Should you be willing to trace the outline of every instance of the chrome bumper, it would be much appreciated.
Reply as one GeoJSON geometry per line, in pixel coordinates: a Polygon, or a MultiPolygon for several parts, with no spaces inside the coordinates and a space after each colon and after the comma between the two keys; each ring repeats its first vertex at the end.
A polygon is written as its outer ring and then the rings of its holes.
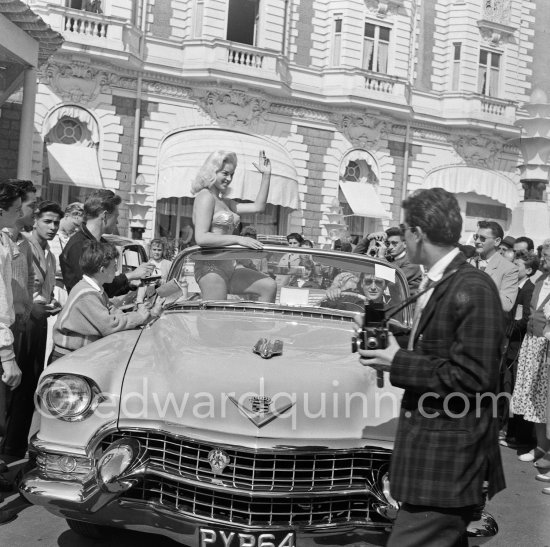
{"type": "MultiPolygon", "coordinates": [[[[24,497],[33,504],[42,506],[51,513],[59,517],[137,531],[159,534],[191,547],[200,547],[199,533],[201,528],[221,528],[238,532],[255,532],[254,528],[232,526],[199,519],[151,504],[123,499],[119,499],[119,494],[102,492],[97,482],[90,481],[86,484],[45,479],[34,471],[26,475],[20,485],[20,490],[24,497]]],[[[338,545],[363,546],[384,546],[387,540],[387,533],[383,530],[370,530],[354,525],[340,525],[309,529],[295,529],[296,547],[306,547],[338,545]]]]}
{"type": "MultiPolygon", "coordinates": [[[[156,505],[119,499],[119,494],[103,492],[96,481],[91,481],[85,484],[75,482],[44,479],[34,471],[25,476],[20,486],[20,491],[31,503],[45,507],[49,512],[60,517],[137,531],[159,534],[189,546],[200,547],[199,536],[200,528],[210,528],[217,525],[211,522],[190,517],[156,505]]],[[[361,546],[384,546],[387,540],[387,533],[381,530],[369,530],[356,525],[316,527],[314,529],[296,529],[296,547],[306,547],[336,545],[361,546]]],[[[470,545],[480,545],[491,539],[498,531],[498,526],[491,515],[484,513],[482,519],[469,528],[470,545]]],[[[243,532],[255,531],[251,528],[238,528],[218,523],[221,528],[243,532]]]]}

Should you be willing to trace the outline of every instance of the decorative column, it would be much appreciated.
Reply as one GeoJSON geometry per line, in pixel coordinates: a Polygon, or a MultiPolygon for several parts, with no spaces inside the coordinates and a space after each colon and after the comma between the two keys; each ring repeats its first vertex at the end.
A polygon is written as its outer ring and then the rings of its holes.
{"type": "Polygon", "coordinates": [[[18,152],[17,177],[20,179],[30,180],[32,172],[32,161],[33,141],[34,121],[35,107],[37,88],[37,76],[36,69],[32,68],[26,68],[24,74],[24,78],[22,108],[18,152]]]}
{"type": "Polygon", "coordinates": [[[127,203],[129,210],[129,220],[130,228],[133,239],[141,239],[147,227],[147,215],[151,207],[149,201],[151,194],[148,192],[149,186],[145,181],[143,175],[139,175],[137,178],[132,190],[129,194],[129,200],[127,203]]]}
{"type": "Polygon", "coordinates": [[[540,244],[547,236],[550,231],[550,213],[545,196],[545,192],[549,177],[550,169],[548,162],[550,158],[550,105],[547,101],[547,94],[539,89],[535,89],[530,98],[530,102],[525,104],[524,107],[529,117],[515,121],[515,125],[523,129],[520,137],[509,141],[509,143],[519,148],[522,155],[523,163],[519,166],[521,183],[524,190],[524,198],[513,211],[512,220],[509,232],[513,237],[527,236],[533,239],[536,245],[540,244]]]}

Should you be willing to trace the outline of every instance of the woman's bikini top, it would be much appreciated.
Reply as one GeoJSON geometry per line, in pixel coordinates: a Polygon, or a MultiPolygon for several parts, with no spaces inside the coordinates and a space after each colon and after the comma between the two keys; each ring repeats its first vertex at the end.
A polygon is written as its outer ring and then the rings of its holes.
{"type": "Polygon", "coordinates": [[[215,212],[212,219],[212,231],[224,234],[232,234],[235,229],[239,224],[240,220],[240,216],[228,210],[220,210],[215,212]]]}

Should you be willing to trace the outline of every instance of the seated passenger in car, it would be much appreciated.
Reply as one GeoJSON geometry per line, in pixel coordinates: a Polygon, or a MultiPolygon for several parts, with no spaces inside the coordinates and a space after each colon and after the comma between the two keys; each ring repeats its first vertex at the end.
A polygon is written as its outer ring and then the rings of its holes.
{"type": "Polygon", "coordinates": [[[320,306],[338,309],[348,309],[352,310],[356,307],[362,307],[366,302],[388,304],[389,298],[386,294],[387,282],[383,279],[378,278],[372,273],[362,273],[358,277],[350,272],[344,272],[340,274],[342,283],[339,287],[331,286],[327,291],[326,297],[320,304],[320,306]]]}
{"type": "Polygon", "coordinates": [[[113,244],[91,241],[85,244],[79,263],[84,276],[73,288],[63,309],[59,315],[53,329],[53,339],[54,347],[49,360],[50,363],[63,356],[112,333],[135,328],[142,325],[152,316],[160,314],[160,303],[151,310],[146,305],[140,305],[137,311],[125,313],[111,304],[103,288],[104,284],[111,283],[117,272],[118,251],[113,244]]]}

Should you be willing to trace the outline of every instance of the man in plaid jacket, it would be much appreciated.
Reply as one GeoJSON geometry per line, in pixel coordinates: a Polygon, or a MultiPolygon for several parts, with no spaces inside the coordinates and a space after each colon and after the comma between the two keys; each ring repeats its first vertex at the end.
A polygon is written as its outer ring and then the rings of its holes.
{"type": "Polygon", "coordinates": [[[391,495],[402,503],[387,547],[453,547],[467,545],[467,527],[483,497],[483,484],[487,480],[489,497],[503,489],[505,485],[498,443],[498,427],[496,409],[500,356],[504,331],[504,318],[499,296],[494,284],[488,275],[468,264],[457,248],[462,228],[460,209],[454,196],[441,188],[420,190],[404,201],[407,250],[412,262],[424,265],[427,272],[425,286],[434,286],[418,299],[408,350],[401,349],[391,334],[387,349],[360,351],[362,364],[390,372],[390,382],[404,390],[390,473],[391,495]]]}

